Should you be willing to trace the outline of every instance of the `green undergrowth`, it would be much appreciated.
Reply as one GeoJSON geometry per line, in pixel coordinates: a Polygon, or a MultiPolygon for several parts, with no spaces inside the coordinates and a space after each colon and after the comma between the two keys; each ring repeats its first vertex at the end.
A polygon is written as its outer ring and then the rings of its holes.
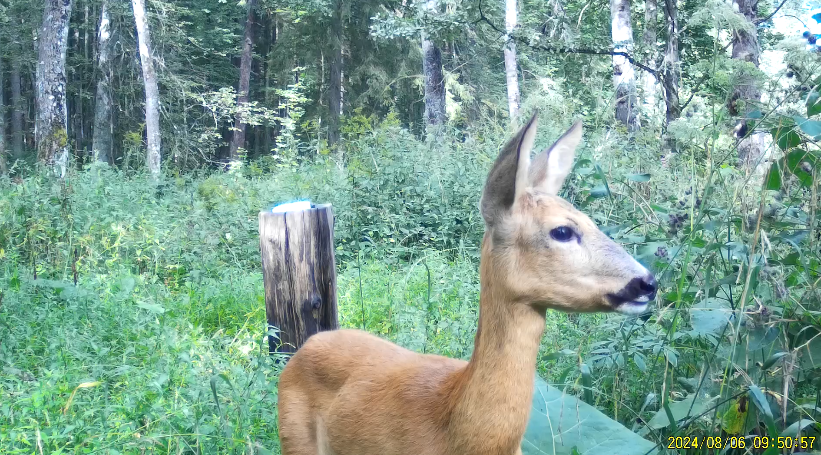
{"type": "MultiPolygon", "coordinates": [[[[232,171],[168,175],[153,183],[147,177],[96,166],[72,173],[62,182],[35,172],[18,181],[0,181],[0,453],[278,453],[276,412],[279,359],[268,355],[258,239],[258,213],[274,203],[304,198],[334,204],[340,324],[369,331],[414,350],[468,359],[472,352],[479,300],[479,247],[483,226],[477,208],[482,182],[503,139],[504,128],[490,128],[473,136],[447,133],[438,143],[421,141],[393,125],[375,126],[347,144],[347,160],[341,165],[323,156],[288,165],[266,158],[232,171]]],[[[663,167],[656,159],[657,142],[650,130],[627,141],[615,133],[590,131],[563,194],[658,275],[661,290],[653,313],[631,318],[615,315],[570,315],[549,311],[537,369],[552,387],[575,396],[655,443],[674,435],[817,434],[821,402],[821,299],[817,290],[819,262],[817,189],[803,170],[816,164],[816,150],[799,141],[782,146],[779,178],[769,176],[762,191],[746,191],[747,175],[730,164],[732,144],[716,139],[708,150],[686,146],[663,167]]],[[[547,125],[538,141],[545,144],[559,132],[547,125]]]]}

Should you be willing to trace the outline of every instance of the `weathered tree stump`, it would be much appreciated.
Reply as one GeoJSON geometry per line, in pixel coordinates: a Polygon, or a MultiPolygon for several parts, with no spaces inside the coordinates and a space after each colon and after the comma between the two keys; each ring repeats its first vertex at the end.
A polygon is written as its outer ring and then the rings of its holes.
{"type": "Polygon", "coordinates": [[[320,205],[313,208],[281,213],[261,212],[259,216],[260,241],[268,327],[277,331],[279,337],[269,336],[269,352],[295,352],[312,335],[320,331],[338,329],[336,291],[336,275],[333,239],[333,212],[330,205],[320,205]]]}

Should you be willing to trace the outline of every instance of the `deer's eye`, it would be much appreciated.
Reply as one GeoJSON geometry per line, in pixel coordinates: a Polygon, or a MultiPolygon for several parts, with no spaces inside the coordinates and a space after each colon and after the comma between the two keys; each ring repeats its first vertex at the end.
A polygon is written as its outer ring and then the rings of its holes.
{"type": "Polygon", "coordinates": [[[575,232],[569,227],[565,226],[561,226],[551,230],[550,234],[553,239],[562,242],[567,242],[573,239],[575,232]]]}

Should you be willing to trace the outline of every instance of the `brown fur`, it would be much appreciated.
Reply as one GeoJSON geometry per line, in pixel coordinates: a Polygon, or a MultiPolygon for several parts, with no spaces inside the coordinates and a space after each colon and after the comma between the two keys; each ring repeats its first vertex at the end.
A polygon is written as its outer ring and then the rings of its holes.
{"type": "Polygon", "coordinates": [[[537,356],[547,308],[580,312],[615,310],[607,295],[621,291],[630,281],[648,272],[594,226],[593,222],[555,194],[572,166],[572,154],[581,136],[580,126],[574,127],[546,153],[532,163],[546,169],[530,169],[529,156],[535,134],[535,118],[505,147],[488,179],[481,208],[488,227],[482,243],[480,313],[474,351],[470,362],[412,352],[357,329],[325,332],[312,336],[289,362],[281,376],[279,390],[279,421],[282,455],[518,455],[529,417],[537,356]],[[549,232],[557,226],[572,226],[579,235],[579,241],[561,243],[551,239],[549,232]]]}

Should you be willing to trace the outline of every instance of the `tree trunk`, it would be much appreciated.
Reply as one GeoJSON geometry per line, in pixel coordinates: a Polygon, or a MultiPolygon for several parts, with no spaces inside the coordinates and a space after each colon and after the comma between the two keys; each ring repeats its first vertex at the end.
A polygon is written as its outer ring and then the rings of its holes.
{"type": "Polygon", "coordinates": [[[511,122],[515,123],[518,117],[520,104],[520,96],[518,80],[518,74],[516,50],[516,45],[510,35],[514,30],[517,24],[518,19],[517,8],[517,0],[505,0],[505,23],[507,35],[504,50],[504,56],[506,80],[509,114],[511,122]]]}
{"type": "MultiPolygon", "coordinates": [[[[758,0],[735,0],[734,3],[738,9],[750,23],[753,33],[740,29],[734,31],[732,41],[732,58],[752,63],[757,69],[759,65],[760,51],[757,34],[755,32],[755,21],[757,17],[757,8],[758,0]]],[[[751,101],[756,102],[760,100],[761,93],[750,74],[742,74],[730,100],[728,107],[733,115],[737,115],[740,111],[737,101],[741,100],[747,104],[751,101]]]]}
{"type": "MultiPolygon", "coordinates": [[[[658,20],[657,7],[657,0],[645,0],[645,20],[643,38],[643,42],[647,55],[647,60],[651,67],[655,68],[657,60],[657,51],[656,47],[657,39],[657,24],[658,20]]],[[[645,110],[649,113],[653,112],[656,105],[657,95],[656,85],[657,81],[654,75],[646,71],[642,73],[645,110]]]]}
{"type": "Polygon", "coordinates": [[[247,0],[247,14],[244,32],[240,68],[240,72],[237,102],[237,111],[232,139],[230,146],[229,157],[230,161],[235,161],[239,160],[239,155],[238,150],[245,147],[245,142],[246,124],[243,118],[243,110],[246,108],[249,101],[250,79],[251,70],[253,55],[253,32],[255,0],[247,0]]]}
{"type": "Polygon", "coordinates": [[[147,145],[147,163],[149,171],[153,178],[159,178],[161,159],[161,138],[159,120],[159,95],[157,78],[151,53],[151,44],[144,0],[132,0],[139,45],[139,50],[144,81],[145,93],[146,129],[147,145]]]}
{"type": "MultiPolygon", "coordinates": [[[[625,56],[613,55],[613,80],[616,93],[616,106],[615,113],[616,119],[626,125],[630,132],[638,129],[636,106],[636,88],[635,73],[632,65],[625,56]]],[[[621,52],[632,53],[633,45],[633,38],[630,15],[630,0],[611,0],[611,33],[615,52],[621,52]]]]}
{"type": "Polygon", "coordinates": [[[340,119],[342,111],[343,43],[342,4],[342,0],[337,0],[331,24],[331,39],[332,49],[330,66],[329,89],[329,109],[328,144],[329,148],[335,149],[340,137],[340,119]]]}
{"type": "Polygon", "coordinates": [[[74,138],[73,142],[74,156],[78,158],[78,162],[81,164],[85,157],[85,114],[84,87],[85,83],[87,55],[84,51],[85,46],[88,40],[87,33],[84,31],[81,35],[81,30],[88,30],[88,6],[86,3],[82,16],[78,12],[78,17],[76,21],[82,23],[75,26],[73,36],[74,36],[72,54],[81,57],[81,63],[69,68],[71,78],[68,82],[67,87],[74,87],[75,91],[73,103],[69,107],[69,111],[74,112],[71,116],[71,131],[74,138]]]}
{"type": "MultiPolygon", "coordinates": [[[[430,38],[427,32],[423,30],[422,35],[423,69],[424,74],[425,120],[428,125],[440,125],[445,123],[446,119],[446,105],[444,79],[441,57],[441,52],[439,48],[430,38]]],[[[426,0],[425,7],[429,14],[433,15],[437,14],[437,0],[426,0]]]]}
{"type": "MultiPolygon", "coordinates": [[[[268,25],[270,29],[266,35],[267,41],[265,57],[266,63],[264,100],[266,107],[270,108],[273,104],[274,100],[273,91],[273,80],[274,52],[271,51],[277,41],[278,35],[278,16],[274,13],[268,17],[268,25]]],[[[276,125],[266,123],[264,130],[264,146],[265,154],[270,154],[272,150],[276,125]]]]}
{"type": "Polygon", "coordinates": [[[677,10],[676,0],[664,0],[664,10],[667,26],[668,36],[663,65],[663,85],[666,110],[666,115],[665,120],[667,125],[674,120],[678,119],[680,115],[680,109],[678,92],[679,84],[679,54],[677,10]]]}
{"type": "Polygon", "coordinates": [[[3,62],[3,56],[0,54],[0,176],[7,174],[8,171],[6,157],[6,136],[5,115],[6,109],[5,96],[5,78],[3,62]]]}
{"type": "MultiPolygon", "coordinates": [[[[746,30],[740,29],[734,31],[732,41],[732,58],[751,63],[757,68],[759,67],[760,51],[755,23],[757,16],[757,10],[758,0],[735,0],[734,3],[738,10],[749,22],[752,33],[746,30]]],[[[742,70],[737,79],[737,83],[728,101],[728,110],[731,115],[737,116],[743,113],[745,120],[750,112],[756,109],[756,105],[760,102],[761,92],[756,83],[755,76],[751,70],[742,70]]],[[[754,133],[740,139],[738,146],[739,159],[742,165],[748,169],[754,169],[761,160],[765,150],[763,133],[754,133]]]]}
{"type": "Polygon", "coordinates": [[[61,178],[65,176],[68,160],[67,114],[66,97],[66,75],[65,68],[69,22],[72,4],[72,0],[46,0],[42,24],[38,38],[38,59],[36,67],[36,87],[37,107],[35,127],[35,142],[39,160],[49,166],[54,166],[61,178]]]}
{"type": "Polygon", "coordinates": [[[11,72],[11,92],[12,114],[11,122],[12,134],[12,155],[15,160],[20,160],[24,158],[24,123],[25,107],[22,96],[22,86],[21,67],[19,57],[12,59],[11,72]]]}
{"type": "MultiPolygon", "coordinates": [[[[89,48],[93,40],[89,34],[89,30],[93,30],[93,25],[90,25],[90,19],[93,17],[88,2],[85,3],[84,10],[83,56],[86,63],[85,67],[89,77],[85,81],[86,87],[90,88],[93,84],[93,77],[94,71],[92,58],[89,54],[89,48]]],[[[90,102],[83,97],[82,104],[88,114],[80,116],[80,121],[82,132],[80,144],[81,144],[80,150],[82,151],[84,161],[88,158],[87,147],[90,146],[88,135],[93,133],[92,129],[93,123],[88,120],[93,117],[91,109],[90,102]]]]}
{"type": "Polygon", "coordinates": [[[99,78],[96,91],[94,125],[93,129],[92,152],[96,161],[112,164],[113,132],[111,88],[111,63],[110,59],[111,25],[108,9],[108,0],[102,0],[98,36],[98,57],[97,64],[99,72],[99,78]]]}

